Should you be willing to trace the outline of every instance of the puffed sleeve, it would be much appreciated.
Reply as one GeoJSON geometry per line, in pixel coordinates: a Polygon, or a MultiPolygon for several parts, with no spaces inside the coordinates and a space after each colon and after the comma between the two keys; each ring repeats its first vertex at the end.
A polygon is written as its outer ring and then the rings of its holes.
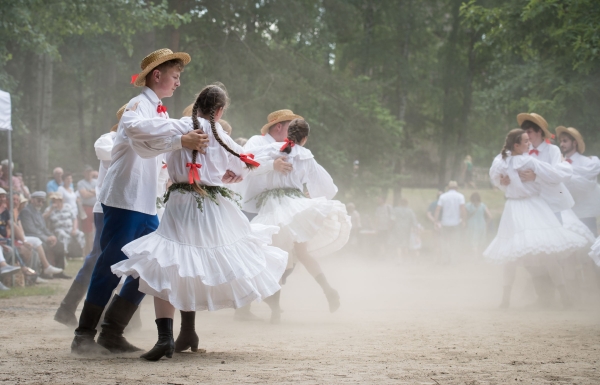
{"type": "Polygon", "coordinates": [[[324,197],[327,199],[332,199],[338,193],[338,189],[329,173],[320,165],[316,161],[314,158],[310,158],[303,161],[308,163],[306,178],[306,183],[309,194],[311,198],[324,197]]]}
{"type": "Polygon", "coordinates": [[[562,161],[556,164],[550,164],[545,162],[541,162],[536,160],[534,163],[535,165],[536,181],[538,180],[548,184],[558,184],[566,182],[570,180],[573,173],[573,169],[569,163],[562,161]]]}
{"type": "Polygon", "coordinates": [[[95,151],[98,159],[101,161],[111,161],[111,153],[113,146],[114,140],[112,134],[108,133],[103,135],[99,138],[98,138],[94,144],[95,151]]]}
{"type": "Polygon", "coordinates": [[[501,176],[506,175],[505,167],[506,163],[500,154],[495,157],[491,166],[489,172],[490,179],[493,185],[503,191],[507,188],[501,184],[500,181],[501,176]]]}

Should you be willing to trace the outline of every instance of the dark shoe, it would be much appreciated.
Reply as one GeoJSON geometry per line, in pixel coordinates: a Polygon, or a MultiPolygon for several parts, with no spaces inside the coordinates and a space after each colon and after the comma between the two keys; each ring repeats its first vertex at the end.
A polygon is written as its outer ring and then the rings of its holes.
{"type": "Polygon", "coordinates": [[[140,356],[140,358],[143,358],[149,361],[157,361],[164,356],[168,358],[172,358],[175,344],[173,338],[173,319],[169,318],[162,318],[154,320],[156,321],[158,332],[158,341],[150,351],[140,356]]]}
{"type": "Polygon", "coordinates": [[[101,325],[102,329],[98,338],[98,344],[109,350],[111,353],[123,353],[141,351],[141,350],[128,342],[123,336],[124,329],[130,321],[138,306],[124,299],[116,294],[108,307],[101,325]]]}
{"type": "Polygon", "coordinates": [[[6,265],[7,266],[0,267],[0,276],[9,276],[16,273],[20,271],[22,269],[18,266],[6,265]]]}
{"type": "Polygon", "coordinates": [[[98,324],[104,308],[85,301],[84,306],[79,321],[79,325],[75,332],[75,336],[71,346],[71,353],[83,355],[89,354],[93,355],[98,354],[109,354],[109,351],[95,342],[94,339],[96,332],[96,325],[98,324]]]}
{"type": "Polygon", "coordinates": [[[193,353],[198,351],[199,338],[195,330],[195,317],[196,313],[195,311],[187,312],[181,311],[181,327],[179,335],[175,343],[175,352],[179,353],[188,349],[189,348],[193,353]]]}
{"type": "Polygon", "coordinates": [[[55,274],[52,276],[53,278],[68,279],[72,279],[72,277],[71,276],[67,276],[64,272],[60,272],[62,273],[55,274]]]}
{"type": "Polygon", "coordinates": [[[55,314],[54,320],[67,326],[77,326],[78,324],[75,312],[78,305],[84,297],[86,292],[86,287],[77,281],[74,281],[55,314]]]}

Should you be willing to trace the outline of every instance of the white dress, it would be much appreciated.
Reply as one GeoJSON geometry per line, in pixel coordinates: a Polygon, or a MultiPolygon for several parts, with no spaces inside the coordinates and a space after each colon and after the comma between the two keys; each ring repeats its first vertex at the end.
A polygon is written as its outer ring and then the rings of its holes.
{"type": "MultiPolygon", "coordinates": [[[[287,264],[287,253],[278,248],[270,246],[271,238],[279,229],[275,226],[251,225],[236,203],[220,195],[216,195],[217,204],[206,197],[202,202],[202,211],[198,207],[195,193],[171,191],[161,222],[157,230],[124,246],[122,250],[130,258],[112,266],[112,272],[119,276],[128,275],[140,278],[139,291],[168,301],[176,308],[183,311],[213,310],[242,307],[255,300],[261,300],[272,295],[280,290],[279,281],[287,264]]],[[[204,130],[210,137],[206,155],[199,154],[196,163],[203,165],[199,171],[202,186],[222,186],[221,178],[228,169],[239,175],[244,173],[243,163],[223,149],[212,135],[209,121],[199,119],[204,130]]],[[[189,169],[186,165],[192,162],[192,151],[184,148],[166,154],[168,175],[174,183],[188,183],[189,169]]],[[[243,150],[217,124],[220,137],[235,151],[243,150]]],[[[191,118],[182,118],[189,122],[189,131],[192,127],[191,118]]]]}
{"type": "Polygon", "coordinates": [[[496,236],[484,253],[485,257],[494,262],[505,262],[517,260],[527,256],[527,263],[543,262],[544,258],[553,257],[568,251],[573,251],[586,245],[588,240],[582,236],[563,227],[546,201],[540,196],[544,181],[554,178],[555,168],[530,156],[524,155],[508,156],[505,160],[497,157],[490,170],[490,176],[494,184],[504,191],[507,199],[496,236]],[[533,170],[537,176],[535,182],[522,182],[519,177],[518,172],[524,170],[533,170]],[[500,175],[509,175],[510,183],[507,187],[500,184],[500,175]]]}
{"type": "Polygon", "coordinates": [[[287,162],[292,163],[293,171],[286,174],[275,171],[249,176],[240,187],[245,193],[243,199],[246,205],[251,204],[259,214],[252,220],[252,224],[274,225],[282,228],[274,238],[274,244],[289,252],[293,249],[294,243],[307,243],[308,252],[314,256],[324,256],[340,249],[347,243],[351,228],[351,220],[347,213],[345,205],[333,198],[337,192],[337,188],[328,172],[317,163],[310,150],[298,145],[294,146],[290,154],[281,153],[280,149],[283,143],[273,143],[263,147],[252,149],[257,159],[262,162],[267,162],[287,155],[287,162]],[[304,184],[306,184],[310,199],[302,193],[304,184]]]}

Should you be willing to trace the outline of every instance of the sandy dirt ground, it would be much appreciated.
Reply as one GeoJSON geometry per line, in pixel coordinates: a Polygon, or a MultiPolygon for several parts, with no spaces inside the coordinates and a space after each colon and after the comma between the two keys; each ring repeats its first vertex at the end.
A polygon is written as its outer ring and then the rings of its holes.
{"type": "MultiPolygon", "coordinates": [[[[585,305],[566,311],[559,307],[543,310],[532,308],[533,295],[524,271],[520,271],[511,310],[498,310],[501,288],[501,269],[482,263],[463,264],[447,267],[425,264],[400,264],[388,261],[339,256],[322,262],[332,285],[340,290],[343,305],[337,313],[330,314],[320,289],[304,269],[300,268],[290,277],[282,295],[283,318],[280,326],[267,323],[270,312],[265,304],[253,304],[253,312],[266,321],[243,323],[233,321],[233,310],[198,313],[196,324],[205,353],[182,353],[155,363],[143,361],[135,354],[93,358],[78,357],[70,354],[72,331],[51,319],[70,282],[62,282],[60,293],[50,296],[0,299],[0,384],[215,384],[219,383],[336,384],[356,383],[425,384],[600,384],[600,302],[593,298],[585,305]]],[[[143,329],[127,336],[131,342],[145,349],[152,347],[156,339],[152,302],[147,297],[142,306],[143,329]]]]}

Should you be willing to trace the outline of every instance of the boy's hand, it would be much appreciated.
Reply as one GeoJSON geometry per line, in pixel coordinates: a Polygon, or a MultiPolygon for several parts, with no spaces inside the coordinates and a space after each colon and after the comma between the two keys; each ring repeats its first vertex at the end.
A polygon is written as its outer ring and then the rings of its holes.
{"type": "Polygon", "coordinates": [[[183,135],[181,139],[182,147],[187,148],[192,150],[196,150],[203,154],[205,153],[205,149],[208,145],[209,142],[208,135],[201,130],[195,130],[187,133],[188,134],[183,135]]]}

